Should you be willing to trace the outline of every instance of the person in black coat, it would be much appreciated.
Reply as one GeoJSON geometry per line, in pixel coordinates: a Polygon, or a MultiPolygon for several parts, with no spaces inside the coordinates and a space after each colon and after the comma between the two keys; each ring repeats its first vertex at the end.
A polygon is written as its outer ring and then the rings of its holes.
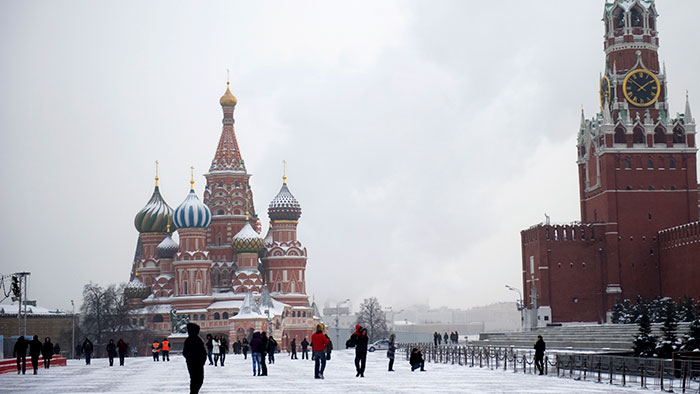
{"type": "Polygon", "coordinates": [[[86,365],[90,365],[92,353],[93,353],[93,345],[90,340],[86,338],[83,343],[81,348],[82,352],[85,356],[86,365]]]}
{"type": "Polygon", "coordinates": [[[25,375],[26,369],[26,355],[29,342],[23,337],[25,336],[20,336],[14,346],[13,350],[13,354],[16,358],[17,366],[17,373],[20,374],[20,372],[25,375]]]}
{"type": "Polygon", "coordinates": [[[120,362],[120,366],[124,366],[124,359],[128,351],[128,344],[125,342],[120,338],[118,341],[116,346],[118,350],[118,354],[120,362]]]}
{"type": "Polygon", "coordinates": [[[109,366],[112,367],[113,365],[114,359],[117,355],[117,348],[115,344],[114,343],[113,339],[110,339],[108,344],[106,347],[107,354],[109,359],[109,366]]]}
{"type": "Polygon", "coordinates": [[[306,359],[310,358],[308,356],[308,347],[309,343],[306,338],[304,338],[301,343],[302,357],[302,359],[306,358],[306,359]]]}
{"type": "Polygon", "coordinates": [[[54,353],[54,346],[51,342],[50,337],[46,337],[44,342],[42,346],[41,352],[43,360],[44,367],[45,369],[49,369],[51,359],[54,353]]]}
{"type": "Polygon", "coordinates": [[[267,371],[266,358],[267,349],[269,344],[269,341],[267,335],[265,331],[263,331],[261,335],[260,346],[261,368],[262,372],[260,376],[266,376],[268,375],[267,371]]]}
{"type": "Polygon", "coordinates": [[[213,361],[212,357],[213,351],[213,338],[211,334],[207,334],[206,339],[207,339],[206,344],[207,354],[209,362],[209,365],[213,365],[213,361]]]}
{"type": "Polygon", "coordinates": [[[424,359],[421,351],[417,348],[413,348],[410,357],[409,362],[411,366],[411,370],[412,372],[420,368],[420,371],[425,371],[424,366],[424,359]]]}
{"type": "Polygon", "coordinates": [[[227,352],[228,352],[228,343],[225,337],[223,335],[220,339],[219,356],[220,361],[220,365],[223,367],[227,352]]]}
{"type": "Polygon", "coordinates": [[[58,343],[54,344],[53,354],[60,355],[60,347],[58,343]]]}
{"type": "Polygon", "coordinates": [[[274,364],[275,360],[275,354],[278,343],[274,339],[272,335],[270,335],[268,339],[268,348],[267,346],[268,358],[269,364],[274,364]]]}
{"type": "Polygon", "coordinates": [[[203,341],[198,335],[201,327],[194,323],[188,323],[187,326],[188,338],[184,341],[182,356],[186,359],[187,368],[190,376],[190,394],[198,394],[204,379],[204,366],[206,362],[208,353],[203,341]]]}
{"type": "Polygon", "coordinates": [[[248,340],[244,337],[242,341],[242,350],[244,357],[244,359],[247,359],[247,355],[250,348],[248,340]]]}
{"type": "Polygon", "coordinates": [[[29,351],[31,359],[32,366],[35,374],[37,374],[38,366],[38,360],[42,350],[42,343],[38,340],[38,335],[34,335],[33,339],[29,343],[29,351]]]}
{"type": "Polygon", "coordinates": [[[326,361],[329,361],[331,358],[331,353],[333,349],[333,344],[330,338],[327,334],[328,333],[324,333],[324,335],[328,341],[328,344],[325,349],[326,353],[326,361]]]}
{"type": "Polygon", "coordinates": [[[364,377],[364,373],[366,364],[367,351],[368,343],[368,337],[366,328],[360,328],[358,336],[357,334],[355,349],[355,355],[356,377],[364,377]]]}
{"type": "Polygon", "coordinates": [[[291,359],[298,359],[297,355],[297,351],[296,338],[293,338],[290,345],[291,357],[291,359]]]}
{"type": "Polygon", "coordinates": [[[539,371],[539,375],[543,375],[544,368],[544,364],[543,362],[546,346],[542,336],[538,334],[538,340],[534,346],[535,352],[535,366],[539,371]]]}

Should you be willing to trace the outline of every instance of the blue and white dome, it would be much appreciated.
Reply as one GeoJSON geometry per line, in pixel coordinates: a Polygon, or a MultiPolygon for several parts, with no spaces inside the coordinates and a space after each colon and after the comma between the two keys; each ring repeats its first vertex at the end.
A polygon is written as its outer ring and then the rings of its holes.
{"type": "Polygon", "coordinates": [[[209,208],[200,201],[193,189],[191,189],[184,202],[177,207],[174,214],[174,220],[175,224],[178,229],[187,228],[207,228],[211,222],[211,213],[209,208]]]}

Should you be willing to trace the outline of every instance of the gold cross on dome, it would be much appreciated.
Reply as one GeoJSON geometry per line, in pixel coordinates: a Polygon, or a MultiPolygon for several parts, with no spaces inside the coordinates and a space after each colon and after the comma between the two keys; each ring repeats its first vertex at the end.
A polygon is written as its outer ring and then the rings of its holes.
{"type": "Polygon", "coordinates": [[[158,186],[159,176],[158,172],[159,162],[157,159],[155,162],[156,169],[155,180],[156,186],[158,186]]]}
{"type": "Polygon", "coordinates": [[[286,173],[286,160],[282,160],[283,166],[283,181],[285,185],[286,183],[287,178],[286,173]]]}
{"type": "Polygon", "coordinates": [[[191,171],[191,178],[190,182],[191,186],[191,190],[194,190],[194,182],[195,184],[194,177],[194,166],[192,166],[190,167],[191,171]]]}

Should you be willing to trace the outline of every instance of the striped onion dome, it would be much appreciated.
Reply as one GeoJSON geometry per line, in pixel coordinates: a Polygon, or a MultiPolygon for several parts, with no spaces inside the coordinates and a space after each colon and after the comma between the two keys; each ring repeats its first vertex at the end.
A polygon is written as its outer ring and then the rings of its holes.
{"type": "Polygon", "coordinates": [[[151,289],[139,280],[138,276],[126,285],[124,291],[124,295],[129,299],[138,299],[142,300],[148,297],[151,293],[151,289]]]}
{"type": "Polygon", "coordinates": [[[165,258],[169,259],[174,257],[175,253],[178,251],[179,247],[178,243],[173,240],[170,233],[165,238],[157,247],[157,256],[162,259],[165,258]]]}
{"type": "Polygon", "coordinates": [[[244,226],[232,239],[232,245],[235,252],[240,253],[258,253],[262,251],[264,247],[263,240],[257,232],[252,227],[248,221],[244,226]]]}
{"type": "Polygon", "coordinates": [[[299,203],[289,190],[285,181],[283,184],[281,189],[275,198],[270,202],[268,209],[268,215],[271,220],[298,220],[301,215],[301,208],[299,203]]]}
{"type": "Polygon", "coordinates": [[[178,229],[187,228],[207,228],[211,221],[211,213],[208,207],[200,201],[193,189],[191,189],[184,202],[179,205],[175,210],[174,219],[175,224],[178,229]]]}
{"type": "Polygon", "coordinates": [[[145,207],[138,212],[134,220],[135,226],[139,233],[162,233],[166,232],[168,224],[173,225],[173,210],[163,199],[159,191],[159,188],[156,184],[153,194],[145,207]]]}

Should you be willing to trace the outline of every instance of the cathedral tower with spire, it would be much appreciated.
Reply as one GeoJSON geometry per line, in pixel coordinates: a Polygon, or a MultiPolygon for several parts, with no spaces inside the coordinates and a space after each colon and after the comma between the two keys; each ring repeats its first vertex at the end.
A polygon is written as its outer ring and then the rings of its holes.
{"type": "Polygon", "coordinates": [[[665,249],[660,240],[664,230],[698,221],[698,189],[696,167],[695,123],[687,96],[684,114],[670,115],[665,67],[660,67],[656,4],[653,0],[616,0],[605,3],[603,16],[605,64],[599,88],[601,110],[588,120],[582,111],[577,143],[581,222],[562,226],[538,225],[522,232],[523,256],[523,281],[528,306],[533,312],[531,322],[546,323],[568,321],[607,321],[616,301],[641,296],[648,299],[660,296],[698,296],[696,288],[668,286],[669,266],[677,274],[699,276],[671,259],[664,259],[665,249]]]}

